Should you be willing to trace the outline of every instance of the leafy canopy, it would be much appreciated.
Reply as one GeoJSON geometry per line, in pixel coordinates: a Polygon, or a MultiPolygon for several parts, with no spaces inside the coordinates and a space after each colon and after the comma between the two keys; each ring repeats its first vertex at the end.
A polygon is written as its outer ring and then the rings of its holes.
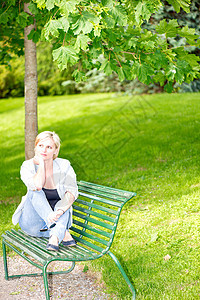
{"type": "MultiPolygon", "coordinates": [[[[179,83],[192,81],[199,76],[199,57],[189,53],[187,47],[192,46],[199,47],[200,39],[193,29],[179,25],[176,19],[168,21],[164,19],[155,27],[155,31],[143,28],[143,22],[151,22],[151,16],[159,9],[162,4],[160,0],[86,0],[29,0],[30,15],[23,11],[23,1],[15,0],[7,0],[0,6],[0,22],[1,26],[0,33],[0,58],[3,62],[8,61],[11,50],[20,55],[23,51],[23,28],[35,21],[37,27],[29,33],[29,38],[36,43],[41,40],[50,42],[53,46],[53,57],[62,71],[70,65],[75,66],[74,76],[77,81],[84,79],[86,71],[95,67],[109,75],[113,72],[117,73],[121,82],[125,79],[131,80],[137,77],[142,82],[146,84],[157,82],[164,86],[166,91],[171,92],[175,81],[179,83]],[[175,38],[179,36],[186,39],[186,46],[174,47],[170,45],[168,38],[175,38]]],[[[189,13],[190,0],[168,0],[168,4],[172,4],[177,13],[182,9],[189,13]]]]}

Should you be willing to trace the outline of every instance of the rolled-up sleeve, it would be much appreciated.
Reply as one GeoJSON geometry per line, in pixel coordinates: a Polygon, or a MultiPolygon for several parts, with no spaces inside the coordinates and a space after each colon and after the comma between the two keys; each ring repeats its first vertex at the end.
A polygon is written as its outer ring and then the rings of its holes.
{"type": "Polygon", "coordinates": [[[34,168],[31,164],[33,164],[32,162],[28,161],[24,161],[21,167],[20,171],[20,175],[22,180],[29,190],[36,190],[36,187],[34,183],[34,176],[36,173],[35,169],[34,168]]]}
{"type": "Polygon", "coordinates": [[[76,175],[71,165],[70,165],[67,172],[66,171],[65,178],[65,192],[70,192],[75,198],[76,200],[78,196],[78,188],[77,184],[76,175]]]}

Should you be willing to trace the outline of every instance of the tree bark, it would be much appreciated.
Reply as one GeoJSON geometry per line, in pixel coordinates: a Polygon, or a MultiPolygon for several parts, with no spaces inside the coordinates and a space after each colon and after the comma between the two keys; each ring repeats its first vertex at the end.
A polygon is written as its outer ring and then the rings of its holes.
{"type": "MultiPolygon", "coordinates": [[[[31,30],[35,28],[35,24],[32,24],[24,28],[24,35],[25,57],[25,80],[24,78],[25,84],[25,159],[31,159],[34,155],[34,142],[38,132],[37,109],[37,65],[36,44],[32,40],[28,40],[28,37],[27,37],[31,30]]],[[[31,14],[28,8],[29,3],[24,3],[24,11],[31,14]]]]}

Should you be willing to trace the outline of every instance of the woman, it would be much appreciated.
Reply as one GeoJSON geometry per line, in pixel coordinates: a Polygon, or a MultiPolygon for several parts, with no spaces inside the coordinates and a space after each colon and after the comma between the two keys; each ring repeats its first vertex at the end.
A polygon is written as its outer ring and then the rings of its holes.
{"type": "Polygon", "coordinates": [[[78,195],[78,190],[76,180],[76,175],[68,160],[59,158],[57,158],[60,147],[60,141],[59,137],[56,133],[48,131],[44,131],[37,136],[35,142],[35,154],[34,158],[23,162],[20,172],[22,181],[24,182],[27,187],[27,194],[22,199],[22,201],[15,212],[12,219],[15,226],[19,222],[20,228],[31,236],[44,237],[48,237],[49,241],[47,245],[48,250],[59,251],[59,243],[61,243],[65,246],[74,246],[76,245],[75,241],[70,234],[68,230],[72,223],[72,205],[78,195]]]}

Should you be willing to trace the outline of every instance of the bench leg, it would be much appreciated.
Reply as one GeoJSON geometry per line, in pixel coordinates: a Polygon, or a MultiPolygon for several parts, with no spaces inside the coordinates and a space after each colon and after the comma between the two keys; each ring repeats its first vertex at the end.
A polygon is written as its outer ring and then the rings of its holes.
{"type": "Polygon", "coordinates": [[[3,253],[4,267],[5,275],[5,279],[8,280],[8,270],[7,259],[6,246],[3,240],[2,242],[2,247],[3,253]]]}
{"type": "Polygon", "coordinates": [[[125,272],[122,267],[120,263],[116,257],[112,252],[108,251],[108,253],[115,263],[119,269],[124,278],[128,285],[131,291],[133,296],[132,299],[135,300],[136,298],[136,293],[134,288],[125,272]]]}
{"type": "Polygon", "coordinates": [[[48,262],[43,266],[42,271],[43,278],[44,284],[45,293],[46,297],[46,300],[49,300],[50,299],[49,290],[48,281],[48,277],[47,279],[48,274],[52,275],[57,274],[65,274],[69,273],[73,270],[75,266],[75,262],[72,262],[72,266],[66,271],[51,272],[47,272],[47,270],[48,264],[52,261],[48,262]]]}
{"type": "Polygon", "coordinates": [[[49,292],[48,281],[47,274],[47,270],[48,262],[47,264],[43,266],[43,274],[44,288],[45,290],[46,300],[49,300],[50,298],[49,292]]]}
{"type": "MultiPolygon", "coordinates": [[[[49,294],[48,282],[47,275],[47,268],[48,264],[47,263],[44,267],[43,265],[43,274],[44,286],[45,290],[46,300],[49,300],[50,299],[49,294]]],[[[4,263],[5,278],[7,281],[9,277],[8,274],[8,270],[7,259],[6,246],[3,240],[2,242],[3,257],[4,263]]],[[[34,275],[34,274],[25,274],[25,276],[28,275],[34,275]]],[[[20,276],[21,275],[16,275],[16,277],[20,276]]],[[[40,274],[36,274],[35,275],[39,275],[40,274]]],[[[14,275],[13,277],[15,277],[14,275]]]]}

